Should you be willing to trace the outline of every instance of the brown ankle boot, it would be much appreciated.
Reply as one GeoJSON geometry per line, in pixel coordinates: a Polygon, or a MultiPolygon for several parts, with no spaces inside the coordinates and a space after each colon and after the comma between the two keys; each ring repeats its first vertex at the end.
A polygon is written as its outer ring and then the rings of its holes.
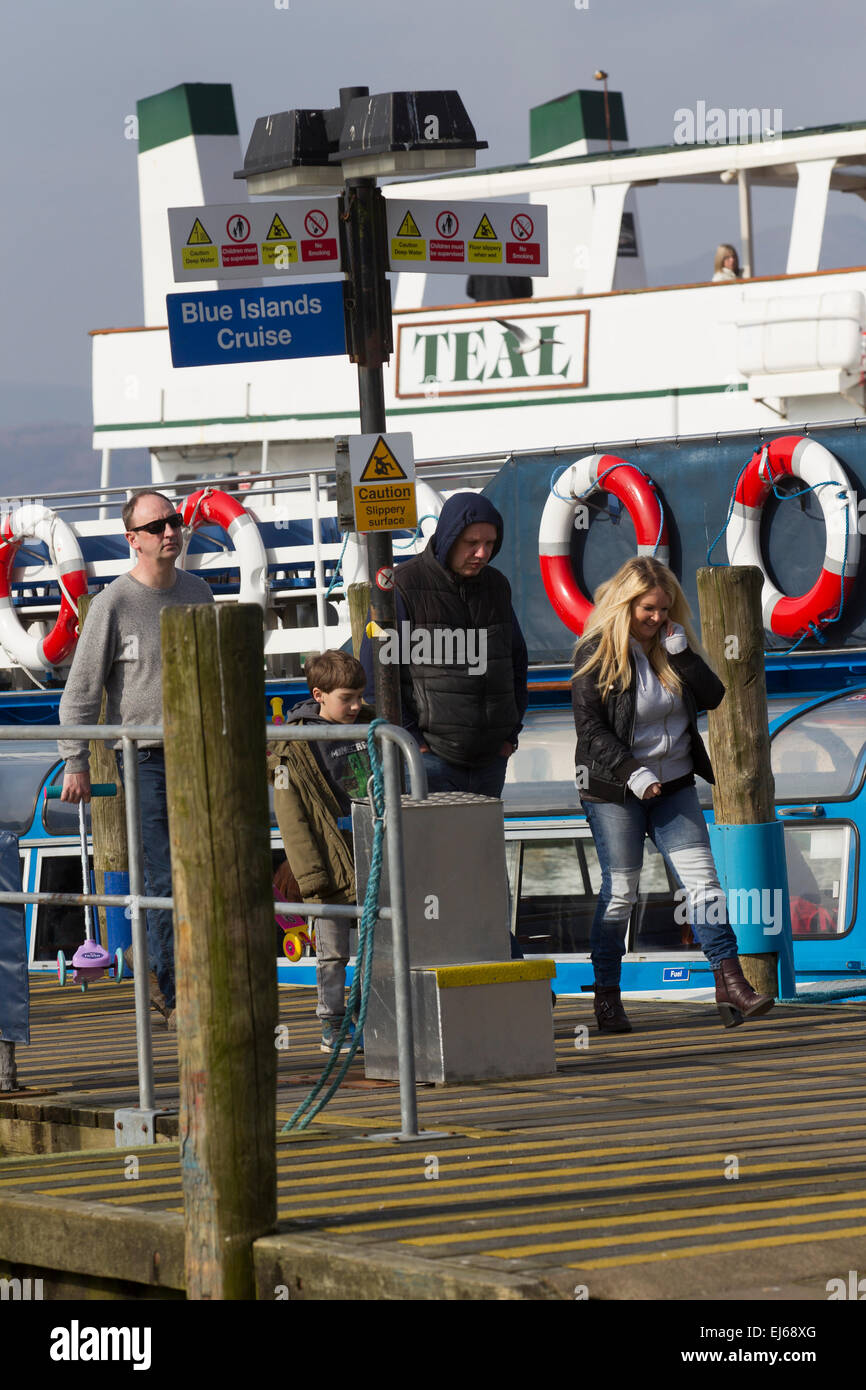
{"type": "Polygon", "coordinates": [[[773,1006],[775,1001],[771,996],[755,993],[743,975],[739,960],[736,956],[725,959],[713,970],[716,988],[715,999],[725,1028],[738,1026],[748,1019],[757,1017],[767,1013],[773,1006]]]}
{"type": "Polygon", "coordinates": [[[595,985],[595,994],[594,1009],[599,1031],[610,1033],[626,1033],[632,1031],[632,1026],[622,1005],[619,987],[601,987],[595,985]]]}

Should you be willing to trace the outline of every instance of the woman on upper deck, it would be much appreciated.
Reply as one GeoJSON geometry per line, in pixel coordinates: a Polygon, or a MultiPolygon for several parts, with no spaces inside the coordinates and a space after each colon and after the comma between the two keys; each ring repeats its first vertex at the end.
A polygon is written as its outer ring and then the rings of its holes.
{"type": "Polygon", "coordinates": [[[738,254],[733,246],[723,243],[718,246],[714,261],[714,273],[712,278],[713,282],[736,280],[742,278],[742,272],[739,265],[738,254]]]}
{"type": "Polygon", "coordinates": [[[620,972],[628,921],[637,896],[645,836],[650,836],[686,896],[687,918],[714,971],[718,1009],[727,1028],[768,1012],[774,1000],[754,992],[743,976],[695,786],[695,772],[713,783],[712,767],[697,726],[698,709],[718,707],[725,688],[704,659],[691,623],[689,605],[672,570],[654,558],[636,555],[596,591],[594,608],[574,652],[573,707],[577,739],[576,753],[577,781],[603,877],[591,933],[591,950],[595,979],[595,1011],[600,1032],[632,1031],[620,998],[620,972]]]}

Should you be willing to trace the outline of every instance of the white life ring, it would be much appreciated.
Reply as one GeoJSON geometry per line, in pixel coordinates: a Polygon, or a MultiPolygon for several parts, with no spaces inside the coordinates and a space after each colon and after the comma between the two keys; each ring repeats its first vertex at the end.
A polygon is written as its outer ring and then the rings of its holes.
{"type": "Polygon", "coordinates": [[[758,566],[764,576],[761,598],[764,628],[780,636],[791,639],[833,620],[854,584],[859,562],[860,539],[855,491],[837,459],[823,445],[806,437],[795,435],[778,438],[755,452],[735,488],[733,511],[725,534],[729,564],[758,566]],[[820,573],[813,586],[804,595],[784,596],[770,580],[760,546],[761,510],[775,480],[784,475],[800,478],[807,486],[814,487],[823,515],[826,531],[826,549],[820,573]]]}
{"type": "Polygon", "coordinates": [[[5,515],[0,526],[0,643],[15,660],[28,669],[49,670],[65,663],[75,647],[79,631],[77,606],[79,598],[87,593],[88,585],[85,563],[76,535],[70,526],[46,506],[30,503],[5,515]],[[41,630],[35,634],[24,629],[15,610],[11,589],[12,571],[16,554],[23,541],[28,538],[37,539],[47,546],[61,592],[60,609],[52,631],[43,636],[41,630]]]}
{"type": "MultiPolygon", "coordinates": [[[[434,532],[445,500],[438,491],[422,479],[417,479],[416,484],[416,500],[418,524],[414,541],[407,546],[399,541],[394,543],[395,558],[407,558],[420,552],[434,532]]],[[[350,584],[370,582],[367,567],[366,545],[362,543],[357,532],[349,532],[341,566],[344,593],[350,584]]]]}
{"type": "Polygon", "coordinates": [[[575,523],[575,507],[596,482],[623,502],[633,523],[640,555],[653,555],[664,564],[670,562],[667,523],[652,481],[636,467],[615,456],[594,454],[576,461],[559,476],[545,503],[539,527],[539,560],[545,591],[558,616],[576,635],[582,633],[593,605],[580,588],[570,558],[571,539],[575,523]]]}
{"type": "MultiPolygon", "coordinates": [[[[238,603],[257,603],[264,611],[267,606],[267,553],[256,522],[243,505],[227,493],[211,488],[206,488],[188,496],[182,511],[185,526],[194,531],[206,524],[219,525],[226,531],[234,545],[240,568],[240,588],[238,603]]],[[[188,537],[178,561],[182,568],[186,568],[188,537]]]]}

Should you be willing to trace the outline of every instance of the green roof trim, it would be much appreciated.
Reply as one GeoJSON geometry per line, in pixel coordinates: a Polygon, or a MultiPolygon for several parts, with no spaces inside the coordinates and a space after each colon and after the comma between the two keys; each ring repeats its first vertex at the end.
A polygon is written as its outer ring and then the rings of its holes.
{"type": "Polygon", "coordinates": [[[238,130],[231,84],[196,83],[180,85],[162,93],[143,99],[137,103],[139,127],[139,153],[162,146],[191,135],[238,135],[238,130]]]}
{"type": "MultiPolygon", "coordinates": [[[[603,90],[576,90],[575,91],[530,109],[530,158],[537,158],[581,139],[607,141],[604,95],[603,90]]],[[[626,142],[628,138],[621,92],[608,92],[610,124],[610,136],[613,141],[626,142]]]]}

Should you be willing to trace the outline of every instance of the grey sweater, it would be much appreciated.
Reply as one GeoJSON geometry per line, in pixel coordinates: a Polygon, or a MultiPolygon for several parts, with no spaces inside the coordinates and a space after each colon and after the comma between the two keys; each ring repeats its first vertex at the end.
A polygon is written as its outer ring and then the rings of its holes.
{"type": "MultiPolygon", "coordinates": [[[[99,716],[103,687],[107,690],[106,723],[111,724],[162,724],[161,681],[160,614],[165,606],[213,603],[212,589],[201,579],[176,569],[174,586],[168,590],[151,587],[125,573],[95,596],[83,627],[59,708],[60,724],[95,724],[99,716]]],[[[77,740],[59,740],[58,746],[69,773],[87,770],[89,762],[88,744],[77,740]]]]}

